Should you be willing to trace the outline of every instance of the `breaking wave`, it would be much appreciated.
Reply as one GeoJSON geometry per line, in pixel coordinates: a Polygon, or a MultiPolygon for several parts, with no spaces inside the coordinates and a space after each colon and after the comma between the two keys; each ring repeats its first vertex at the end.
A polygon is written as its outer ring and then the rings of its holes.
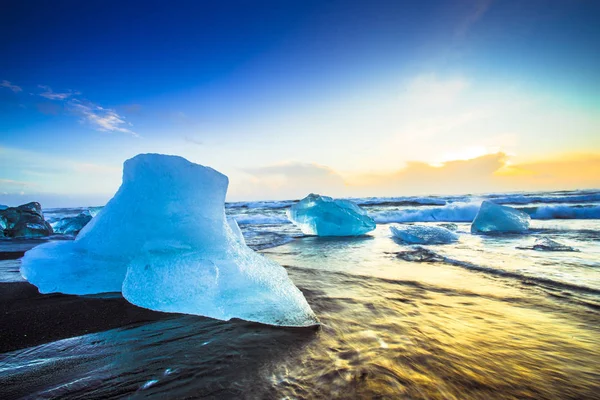
{"type": "MultiPolygon", "coordinates": [[[[450,222],[471,222],[475,217],[478,211],[480,204],[478,201],[471,203],[453,203],[440,207],[426,207],[376,212],[370,213],[377,223],[410,222],[433,222],[437,221],[450,222]]],[[[520,209],[526,212],[534,219],[600,219],[600,205],[584,206],[562,205],[539,205],[541,206],[521,208],[520,209]]]]}

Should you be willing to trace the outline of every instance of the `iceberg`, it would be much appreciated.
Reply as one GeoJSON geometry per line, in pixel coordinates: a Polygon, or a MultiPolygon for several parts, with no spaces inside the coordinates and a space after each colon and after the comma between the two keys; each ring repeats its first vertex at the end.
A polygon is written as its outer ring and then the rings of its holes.
{"type": "Polygon", "coordinates": [[[2,236],[13,238],[33,238],[49,236],[53,234],[53,230],[50,224],[44,218],[40,204],[36,202],[31,202],[17,207],[8,207],[0,211],[0,228],[2,231],[2,236]]]}
{"type": "Polygon", "coordinates": [[[241,231],[233,232],[234,222],[226,220],[224,204],[228,183],[228,177],[208,167],[192,163],[181,157],[155,154],[142,154],[124,162],[122,185],[112,199],[81,231],[74,241],[43,244],[27,252],[22,261],[21,274],[43,293],[58,292],[81,295],[109,292],[122,292],[124,297],[133,304],[158,311],[194,314],[225,320],[233,318],[280,326],[317,326],[318,321],[300,290],[292,283],[283,267],[248,248],[244,243],[241,231]]]}
{"type": "Polygon", "coordinates": [[[335,200],[327,196],[321,196],[317,194],[311,194],[292,206],[287,210],[287,215],[290,220],[301,229],[304,234],[322,236],[357,236],[365,234],[375,229],[376,225],[373,219],[367,215],[365,211],[353,202],[346,200],[335,200]]]}
{"type": "Polygon", "coordinates": [[[394,236],[404,243],[411,244],[445,244],[458,241],[459,237],[457,234],[443,227],[439,226],[413,225],[397,225],[395,226],[390,226],[390,230],[394,236]]]}
{"type": "Polygon", "coordinates": [[[471,225],[471,233],[521,233],[526,232],[529,228],[530,220],[530,216],[526,213],[507,206],[498,205],[489,201],[484,201],[471,225]]]}
{"type": "Polygon", "coordinates": [[[234,218],[228,217],[227,222],[233,234],[235,239],[240,243],[244,245],[246,244],[246,243],[241,230],[237,222],[234,218]]]}
{"type": "Polygon", "coordinates": [[[86,210],[74,217],[70,217],[62,218],[56,221],[50,223],[55,233],[75,235],[79,233],[83,228],[92,218],[91,212],[86,210]]]}

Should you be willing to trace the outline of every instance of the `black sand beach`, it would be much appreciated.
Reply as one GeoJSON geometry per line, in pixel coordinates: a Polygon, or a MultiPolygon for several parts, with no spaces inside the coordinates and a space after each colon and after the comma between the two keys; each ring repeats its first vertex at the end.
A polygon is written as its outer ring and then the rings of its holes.
{"type": "Polygon", "coordinates": [[[118,294],[111,298],[87,297],[58,294],[40,294],[35,286],[25,282],[15,282],[11,283],[0,283],[0,315],[2,315],[2,330],[0,342],[0,353],[12,351],[66,338],[152,321],[170,318],[171,314],[156,312],[135,306],[129,303],[118,294]]]}

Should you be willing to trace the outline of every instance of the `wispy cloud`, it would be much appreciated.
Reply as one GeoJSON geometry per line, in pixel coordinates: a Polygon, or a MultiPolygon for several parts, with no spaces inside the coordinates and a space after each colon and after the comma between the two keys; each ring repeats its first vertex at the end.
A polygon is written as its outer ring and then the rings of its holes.
{"type": "Polygon", "coordinates": [[[12,180],[10,179],[0,179],[0,187],[4,188],[5,187],[16,187],[14,186],[21,188],[23,187],[38,186],[29,182],[12,180]]]}
{"type": "MultiPolygon", "coordinates": [[[[81,117],[81,121],[87,123],[95,129],[101,131],[120,132],[129,134],[137,137],[140,135],[128,128],[133,125],[126,121],[124,116],[120,115],[115,109],[106,108],[80,97],[81,93],[74,90],[69,90],[61,92],[54,92],[51,87],[45,85],[38,85],[38,87],[44,90],[39,96],[64,104],[66,108],[75,114],[81,117]]],[[[37,108],[42,112],[47,113],[49,109],[52,113],[57,113],[57,110],[46,105],[37,108]]],[[[1,85],[9,88],[10,82],[3,81],[1,85]]]]}
{"type": "Polygon", "coordinates": [[[347,195],[345,182],[339,174],[329,167],[313,163],[290,162],[280,164],[255,168],[247,168],[242,170],[251,176],[248,182],[238,184],[234,192],[241,197],[249,198],[259,193],[262,198],[285,198],[301,198],[312,192],[342,196],[347,195]]]}
{"type": "Polygon", "coordinates": [[[72,96],[81,94],[80,92],[69,90],[65,92],[54,92],[49,86],[43,85],[38,85],[38,87],[45,90],[45,91],[39,94],[42,97],[52,100],[65,100],[72,96]]]}
{"type": "Polygon", "coordinates": [[[115,110],[105,108],[90,102],[83,102],[76,99],[69,100],[69,108],[76,114],[81,116],[83,121],[88,123],[96,129],[102,131],[113,131],[127,133],[137,137],[139,135],[135,132],[125,126],[132,126],[132,124],[126,121],[124,116],[119,115],[115,110]]]}
{"type": "Polygon", "coordinates": [[[10,84],[12,83],[6,80],[2,80],[2,82],[0,82],[0,87],[3,87],[11,90],[15,93],[17,93],[22,91],[22,88],[16,85],[10,84]]]}
{"type": "Polygon", "coordinates": [[[473,0],[471,9],[457,27],[454,35],[458,38],[464,38],[467,34],[471,27],[481,19],[486,13],[492,5],[493,0],[473,0]]]}
{"type": "Polygon", "coordinates": [[[205,145],[204,144],[204,142],[191,136],[185,136],[184,139],[186,142],[201,146],[205,145]]]}

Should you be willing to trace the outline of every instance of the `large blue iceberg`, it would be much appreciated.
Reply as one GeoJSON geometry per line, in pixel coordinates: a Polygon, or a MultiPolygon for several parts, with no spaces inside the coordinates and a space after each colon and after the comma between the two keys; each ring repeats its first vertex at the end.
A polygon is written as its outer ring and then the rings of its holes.
{"type": "Polygon", "coordinates": [[[288,218],[301,229],[304,234],[322,236],[357,236],[362,235],[375,229],[376,225],[374,220],[361,208],[353,202],[346,200],[335,200],[327,196],[322,196],[315,194],[310,194],[299,202],[290,207],[287,211],[288,218]]]}
{"type": "Polygon", "coordinates": [[[412,225],[394,225],[389,227],[393,235],[401,241],[408,244],[445,244],[458,241],[459,237],[458,235],[450,230],[440,226],[412,225]]]}
{"type": "Polygon", "coordinates": [[[79,295],[122,291],[124,297],[133,304],[160,311],[194,314],[225,320],[236,318],[273,325],[292,326],[310,326],[319,323],[303,295],[293,284],[284,268],[247,247],[235,221],[226,221],[224,203],[228,182],[226,176],[210,168],[192,163],[180,157],[143,153],[124,163],[123,183],[113,198],[81,231],[75,240],[44,244],[27,252],[22,261],[21,273],[30,282],[37,286],[41,293],[59,292],[79,295]]]}
{"type": "Polygon", "coordinates": [[[499,205],[489,201],[484,201],[481,206],[471,226],[471,233],[521,233],[526,232],[529,228],[530,220],[530,216],[526,213],[516,209],[506,206],[499,205]]]}

